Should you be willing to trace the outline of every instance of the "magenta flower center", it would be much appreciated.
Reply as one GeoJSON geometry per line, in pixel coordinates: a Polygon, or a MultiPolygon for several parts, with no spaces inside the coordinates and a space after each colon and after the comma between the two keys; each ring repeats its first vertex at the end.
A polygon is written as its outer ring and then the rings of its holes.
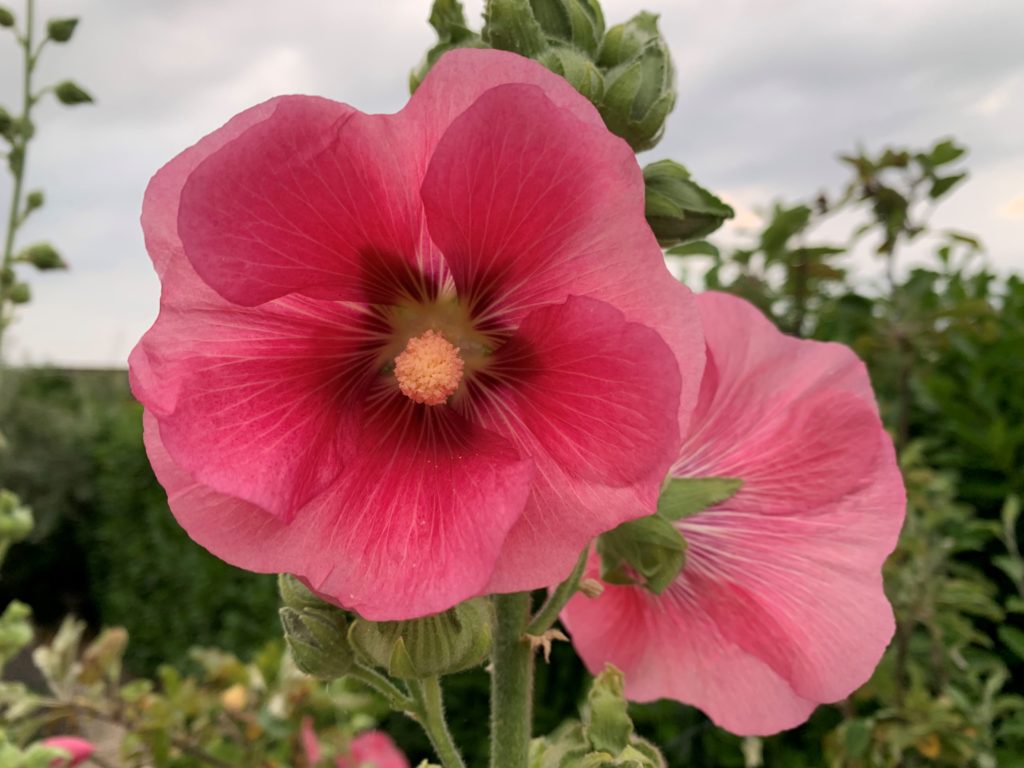
{"type": "Polygon", "coordinates": [[[394,374],[402,393],[415,402],[428,405],[439,405],[445,402],[457,389],[462,380],[465,365],[459,350],[440,333],[432,329],[409,339],[403,352],[395,358],[394,374]]]}

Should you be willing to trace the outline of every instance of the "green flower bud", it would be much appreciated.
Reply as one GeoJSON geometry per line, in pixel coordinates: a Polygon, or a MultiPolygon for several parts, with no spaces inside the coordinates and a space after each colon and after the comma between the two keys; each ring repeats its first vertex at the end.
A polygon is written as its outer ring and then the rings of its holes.
{"type": "Polygon", "coordinates": [[[67,265],[56,250],[49,243],[40,243],[28,247],[19,253],[14,259],[20,262],[29,263],[41,270],[67,269],[67,265]]]}
{"type": "Polygon", "coordinates": [[[60,102],[66,105],[75,105],[94,102],[91,95],[71,80],[61,82],[54,87],[54,91],[57,98],[60,102]]]}
{"type": "Polygon", "coordinates": [[[645,46],[660,39],[660,33],[657,26],[658,15],[647,12],[641,12],[628,21],[614,26],[608,30],[602,42],[597,61],[603,68],[612,68],[637,57],[645,46]]]}
{"type": "Polygon", "coordinates": [[[278,579],[278,589],[283,604],[287,607],[297,610],[302,610],[308,608],[335,608],[318,597],[297,578],[289,574],[279,574],[278,579]]]}
{"type": "Polygon", "coordinates": [[[8,139],[11,135],[11,130],[13,126],[13,120],[10,114],[2,107],[0,107],[0,135],[8,139]]]}
{"type": "Polygon", "coordinates": [[[29,192],[26,198],[27,211],[33,211],[43,206],[45,202],[45,194],[40,190],[34,190],[29,192]]]}
{"type": "Polygon", "coordinates": [[[14,284],[16,280],[16,276],[13,270],[9,267],[0,269],[0,288],[5,288],[14,284]]]}
{"type": "Polygon", "coordinates": [[[604,34],[605,23],[600,4],[595,0],[530,0],[534,17],[549,40],[567,43],[584,52],[591,57],[596,55],[604,34]]]}
{"type": "Polygon", "coordinates": [[[409,82],[410,92],[415,92],[431,68],[444,53],[459,48],[484,48],[488,47],[479,36],[468,27],[460,0],[435,0],[428,22],[437,31],[438,43],[429,50],[423,62],[411,72],[409,82]]]}
{"type": "Polygon", "coordinates": [[[661,245],[668,246],[691,240],[705,237],[715,231],[728,219],[733,217],[734,211],[717,197],[694,182],[685,167],[671,160],[662,160],[646,166],[644,170],[646,196],[645,201],[645,211],[648,222],[661,245]]]}
{"type": "Polygon", "coordinates": [[[78,18],[61,18],[48,20],[47,31],[49,39],[60,44],[70,40],[74,32],[79,20],[78,18]]]}
{"type": "Polygon", "coordinates": [[[493,48],[515,52],[534,59],[548,47],[545,33],[533,12],[529,0],[488,0],[485,7],[484,16],[485,21],[482,33],[483,40],[493,48]]]}
{"type": "Polygon", "coordinates": [[[305,673],[322,680],[332,680],[343,676],[353,669],[355,658],[347,640],[348,624],[345,612],[338,608],[324,604],[323,607],[309,607],[298,609],[286,606],[281,608],[279,612],[286,642],[297,667],[305,673]]]}
{"type": "Polygon", "coordinates": [[[561,46],[553,46],[539,56],[538,60],[548,69],[564,78],[582,95],[592,102],[599,103],[604,92],[604,83],[602,73],[592,61],[580,52],[572,48],[561,46]]]}
{"type": "MultiPolygon", "coordinates": [[[[648,39],[633,55],[612,66],[605,75],[605,94],[600,110],[606,124],[611,131],[623,138],[637,151],[648,149],[657,144],[664,132],[667,117],[675,105],[675,72],[668,48],[660,33],[648,39]]],[[[632,50],[635,37],[629,37],[616,48],[601,52],[609,63],[618,60],[624,51],[632,50]]],[[[634,24],[646,14],[641,14],[626,25],[634,24]]],[[[651,25],[655,24],[657,18],[647,14],[651,25]]],[[[642,30],[648,23],[648,19],[643,19],[642,30]]]]}
{"type": "Polygon", "coordinates": [[[28,303],[31,299],[31,292],[29,286],[24,283],[16,283],[9,288],[8,297],[13,304],[23,304],[28,303]]]}
{"type": "Polygon", "coordinates": [[[492,620],[490,603],[486,599],[477,598],[458,605],[442,613],[405,621],[372,622],[362,619],[354,621],[349,632],[349,639],[357,654],[368,663],[386,670],[390,676],[405,679],[418,679],[457,672],[481,664],[490,650],[492,620]]]}
{"type": "Polygon", "coordinates": [[[0,27],[12,27],[15,22],[15,17],[11,11],[4,6],[0,6],[0,27]]]}
{"type": "Polygon", "coordinates": [[[618,756],[629,744],[634,728],[627,711],[627,703],[624,696],[624,679],[621,671],[607,663],[604,669],[596,678],[587,696],[587,706],[583,717],[586,735],[594,749],[618,756]]]}

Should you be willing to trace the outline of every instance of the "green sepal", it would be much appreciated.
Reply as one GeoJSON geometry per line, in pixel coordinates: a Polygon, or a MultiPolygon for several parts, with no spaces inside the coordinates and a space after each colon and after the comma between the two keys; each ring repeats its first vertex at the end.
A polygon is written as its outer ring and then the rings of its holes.
{"type": "Polygon", "coordinates": [[[490,46],[497,49],[515,52],[527,57],[535,58],[547,48],[548,44],[545,33],[533,12],[529,0],[488,0],[485,6],[484,15],[485,22],[482,31],[482,38],[490,46]]]}
{"type": "Polygon", "coordinates": [[[647,12],[641,12],[629,20],[608,29],[602,42],[597,60],[602,67],[611,68],[624,63],[636,57],[647,44],[660,38],[660,33],[657,25],[658,15],[647,12]]]}
{"type": "Polygon", "coordinates": [[[644,167],[645,195],[645,215],[660,244],[667,247],[686,241],[704,238],[716,230],[727,220],[734,216],[734,210],[713,194],[694,182],[685,166],[670,160],[661,160],[644,167]]]}
{"type": "Polygon", "coordinates": [[[741,487],[743,482],[740,478],[717,477],[706,477],[682,478],[672,477],[665,483],[658,501],[657,516],[671,522],[691,516],[709,507],[731,498],[741,487]]]}
{"type": "Polygon", "coordinates": [[[576,49],[564,46],[553,46],[538,56],[538,61],[550,70],[566,79],[578,92],[593,103],[599,103],[603,97],[604,89],[604,81],[602,73],[592,61],[576,49]]]}
{"type": "Polygon", "coordinates": [[[492,610],[489,600],[477,598],[458,605],[442,613],[411,620],[399,621],[371,622],[361,618],[354,621],[349,631],[349,642],[363,662],[384,669],[392,676],[402,679],[420,679],[453,673],[483,664],[491,647],[492,610]]]}
{"type": "Polygon", "coordinates": [[[531,0],[530,4],[535,18],[550,41],[568,44],[591,57],[596,56],[604,35],[605,25],[603,13],[597,0],[531,0]]]}
{"type": "Polygon", "coordinates": [[[597,552],[601,560],[600,573],[601,579],[609,584],[626,585],[639,584],[655,594],[661,594],[676,578],[685,564],[686,543],[681,534],[671,522],[657,515],[626,522],[599,537],[597,541],[597,552]]]}
{"type": "Polygon", "coordinates": [[[415,92],[437,60],[446,52],[460,48],[484,48],[488,47],[476,32],[472,31],[467,25],[462,4],[457,0],[435,0],[431,10],[429,22],[438,35],[438,43],[428,51],[423,61],[410,73],[409,80],[410,93],[415,92]]]}
{"type": "Polygon", "coordinates": [[[336,607],[331,605],[317,596],[297,578],[290,574],[279,574],[278,579],[278,589],[283,605],[296,610],[302,610],[308,608],[315,608],[336,607]]]}

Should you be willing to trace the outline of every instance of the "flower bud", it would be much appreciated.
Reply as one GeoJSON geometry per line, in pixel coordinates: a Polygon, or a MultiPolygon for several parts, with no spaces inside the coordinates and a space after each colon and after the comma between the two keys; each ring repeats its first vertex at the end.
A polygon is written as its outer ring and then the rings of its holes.
{"type": "Polygon", "coordinates": [[[286,642],[297,667],[305,673],[322,680],[332,680],[343,676],[351,670],[354,664],[354,656],[347,640],[348,623],[344,611],[324,603],[323,607],[310,607],[299,609],[286,606],[281,608],[279,612],[286,642]]]}
{"type": "Polygon", "coordinates": [[[685,563],[686,544],[682,536],[672,523],[656,515],[627,522],[598,537],[597,550],[601,560],[601,577],[606,583],[624,585],[640,585],[655,594],[660,594],[675,580],[685,563]]]}
{"type": "Polygon", "coordinates": [[[65,105],[75,105],[94,102],[92,96],[78,85],[72,81],[68,80],[57,84],[54,88],[54,92],[58,100],[65,105]]]}
{"type": "Polygon", "coordinates": [[[10,287],[8,294],[8,299],[14,304],[23,304],[28,303],[31,299],[31,291],[28,285],[24,283],[16,283],[10,287]]]}
{"type": "Polygon", "coordinates": [[[362,619],[354,621],[349,632],[349,639],[357,654],[368,663],[386,670],[390,676],[406,679],[417,679],[453,673],[481,664],[490,650],[492,620],[490,604],[486,599],[477,598],[458,605],[442,613],[405,621],[372,622],[362,619]]]}
{"type": "Polygon", "coordinates": [[[528,57],[535,58],[546,49],[548,45],[544,31],[533,12],[529,0],[488,0],[484,13],[485,22],[482,32],[483,40],[493,48],[515,52],[528,57]]]}
{"type": "Polygon", "coordinates": [[[605,74],[605,92],[600,111],[609,130],[623,138],[637,151],[652,148],[664,133],[666,118],[675,105],[675,71],[666,43],[657,31],[656,17],[650,14],[641,14],[625,24],[619,44],[603,48],[599,64],[612,67],[605,74]],[[638,49],[635,44],[640,39],[647,39],[638,49]]]}
{"type": "Polygon", "coordinates": [[[47,31],[49,39],[58,43],[63,43],[70,40],[74,32],[79,20],[78,18],[60,18],[48,20],[47,31]]]}
{"type": "Polygon", "coordinates": [[[604,34],[605,23],[600,4],[595,0],[530,0],[534,17],[549,40],[565,42],[592,57],[596,55],[604,34]]]}
{"type": "Polygon", "coordinates": [[[287,607],[297,610],[302,610],[308,608],[320,608],[333,607],[317,596],[297,578],[290,574],[279,574],[278,579],[278,588],[282,603],[287,607]]]}
{"type": "Polygon", "coordinates": [[[601,66],[609,69],[624,63],[637,57],[645,46],[660,39],[660,33],[657,26],[658,15],[647,12],[641,12],[628,21],[614,26],[608,30],[602,42],[597,60],[601,66]]]}
{"type": "Polygon", "coordinates": [[[26,197],[26,203],[27,211],[31,212],[43,206],[45,202],[45,194],[40,190],[32,190],[26,197]]]}
{"type": "Polygon", "coordinates": [[[624,696],[624,679],[621,671],[610,664],[606,664],[604,670],[596,677],[587,697],[587,707],[583,716],[586,735],[594,749],[618,755],[629,746],[633,730],[633,724],[629,717],[627,709],[628,705],[624,696]]]}
{"type": "Polygon", "coordinates": [[[429,50],[421,64],[410,73],[409,84],[410,92],[415,92],[431,68],[444,53],[459,48],[484,48],[488,47],[477,34],[468,27],[461,4],[458,0],[434,0],[428,23],[437,31],[438,43],[429,50]]]}
{"type": "Polygon", "coordinates": [[[0,106],[0,135],[6,138],[10,137],[13,124],[13,119],[7,110],[0,106]]]}
{"type": "Polygon", "coordinates": [[[15,22],[15,18],[12,12],[7,8],[3,6],[0,6],[0,27],[12,27],[15,22]]]}
{"type": "Polygon", "coordinates": [[[592,102],[599,103],[604,91],[604,82],[602,73],[590,59],[575,49],[562,46],[553,46],[539,56],[537,60],[550,70],[566,79],[578,92],[592,102]]]}
{"type": "Polygon", "coordinates": [[[661,245],[668,246],[691,240],[705,237],[715,231],[728,219],[734,215],[732,208],[693,181],[685,167],[671,160],[662,160],[644,167],[645,195],[645,212],[648,222],[661,245]]]}
{"type": "Polygon", "coordinates": [[[19,497],[9,490],[0,489],[0,538],[12,543],[25,539],[31,532],[34,526],[33,516],[30,508],[23,505],[19,497]]]}
{"type": "Polygon", "coordinates": [[[28,247],[22,251],[15,257],[16,261],[31,264],[41,271],[60,269],[67,269],[67,265],[56,250],[49,243],[40,243],[28,247]]]}

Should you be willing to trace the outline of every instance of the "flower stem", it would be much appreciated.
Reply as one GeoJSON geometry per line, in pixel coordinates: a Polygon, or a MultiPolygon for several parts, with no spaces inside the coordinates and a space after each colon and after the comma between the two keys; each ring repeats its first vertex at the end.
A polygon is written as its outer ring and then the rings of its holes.
{"type": "Polygon", "coordinates": [[[367,667],[358,666],[347,674],[351,677],[374,689],[387,700],[392,709],[399,712],[408,712],[413,710],[415,702],[391,682],[388,678],[374,670],[367,667]]]}
{"type": "Polygon", "coordinates": [[[531,734],[534,655],[525,637],[530,609],[530,592],[511,594],[494,596],[496,619],[492,653],[491,718],[491,768],[527,768],[531,734]]]}
{"type": "Polygon", "coordinates": [[[409,684],[418,708],[418,718],[444,768],[465,768],[465,764],[448,728],[444,715],[443,700],[439,677],[434,676],[419,680],[411,680],[409,684]]]}
{"type": "Polygon", "coordinates": [[[528,635],[540,636],[554,625],[561,611],[576,592],[586,566],[590,549],[589,544],[582,553],[570,576],[553,591],[532,619],[526,631],[528,635]]]}
{"type": "MultiPolygon", "coordinates": [[[[26,29],[23,37],[18,37],[24,56],[22,112],[19,118],[20,131],[11,138],[10,167],[13,179],[13,186],[7,225],[0,265],[0,275],[13,268],[15,236],[21,222],[21,212],[23,192],[23,186],[30,132],[26,128],[30,123],[31,109],[34,102],[31,89],[31,80],[35,65],[35,58],[32,53],[34,22],[34,0],[26,0],[26,29]]],[[[0,279],[0,355],[2,355],[2,342],[6,325],[11,286],[8,280],[0,279]]]]}

